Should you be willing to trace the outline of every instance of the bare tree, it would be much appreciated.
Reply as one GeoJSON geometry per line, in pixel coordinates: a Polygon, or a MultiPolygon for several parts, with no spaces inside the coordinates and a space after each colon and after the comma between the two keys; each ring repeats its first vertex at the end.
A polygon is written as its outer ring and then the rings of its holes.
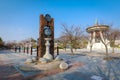
{"type": "Polygon", "coordinates": [[[33,38],[28,38],[26,39],[19,42],[19,44],[20,42],[22,46],[25,46],[26,43],[32,44],[30,45],[35,48],[37,47],[36,42],[38,41],[33,38]]]}
{"type": "Polygon", "coordinates": [[[81,48],[86,48],[87,47],[89,38],[87,34],[83,34],[80,39],[81,43],[81,48]]]}
{"type": "Polygon", "coordinates": [[[107,35],[107,31],[103,33],[103,32],[100,31],[99,34],[100,32],[100,39],[103,44],[104,44],[106,52],[106,56],[108,57],[108,46],[106,46],[110,43],[107,41],[108,33],[107,35]],[[103,37],[103,35],[104,35],[104,36],[103,37]]]}
{"type": "Polygon", "coordinates": [[[60,36],[60,38],[58,39],[61,45],[61,47],[65,49],[66,52],[66,48],[68,40],[67,40],[66,36],[62,36],[64,35],[60,36]]]}
{"type": "Polygon", "coordinates": [[[113,28],[109,27],[109,29],[106,32],[103,33],[102,32],[100,32],[100,38],[102,42],[104,45],[106,50],[106,56],[108,56],[108,46],[107,45],[112,43],[113,44],[113,53],[114,53],[114,48],[115,48],[115,40],[120,37],[120,30],[119,29],[113,29],[113,28]],[[107,39],[109,39],[107,40],[107,39]],[[108,41],[109,40],[109,41],[108,41]]]}
{"type": "Polygon", "coordinates": [[[88,38],[90,47],[90,52],[92,52],[93,43],[92,39],[93,41],[93,37],[90,33],[89,38],[90,36],[89,40],[88,38]]]}
{"type": "Polygon", "coordinates": [[[7,41],[9,42],[5,42],[5,46],[8,50],[9,49],[16,47],[14,46],[17,45],[16,41],[7,41]]]}
{"type": "Polygon", "coordinates": [[[62,36],[64,36],[67,40],[67,41],[70,45],[72,55],[73,53],[73,48],[77,47],[75,46],[78,45],[78,41],[79,41],[81,36],[82,36],[83,31],[81,31],[80,27],[77,27],[73,25],[70,27],[66,26],[68,25],[62,24],[63,28],[62,36]]]}
{"type": "Polygon", "coordinates": [[[113,50],[112,53],[116,52],[114,51],[115,45],[115,41],[118,39],[120,39],[120,30],[115,28],[110,28],[108,34],[108,38],[110,42],[111,46],[113,50]]]}

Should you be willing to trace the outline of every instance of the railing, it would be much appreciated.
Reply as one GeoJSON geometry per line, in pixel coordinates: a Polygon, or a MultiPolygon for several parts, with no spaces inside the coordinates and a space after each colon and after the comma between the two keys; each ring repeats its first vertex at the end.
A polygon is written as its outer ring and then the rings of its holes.
{"type": "Polygon", "coordinates": [[[17,47],[13,48],[13,51],[16,53],[24,53],[30,55],[38,56],[38,47],[35,48],[31,47],[17,47]]]}

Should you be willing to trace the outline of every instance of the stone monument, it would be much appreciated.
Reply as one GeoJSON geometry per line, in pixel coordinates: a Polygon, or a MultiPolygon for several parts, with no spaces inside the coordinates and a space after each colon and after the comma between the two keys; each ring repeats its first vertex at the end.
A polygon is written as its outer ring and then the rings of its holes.
{"type": "Polygon", "coordinates": [[[34,71],[38,70],[39,72],[39,70],[43,71],[45,70],[49,71],[47,70],[52,70],[60,68],[60,69],[64,70],[68,69],[69,66],[68,63],[67,63],[59,56],[58,55],[55,59],[54,56],[54,19],[52,18],[51,17],[49,14],[44,15],[46,16],[42,15],[40,17],[40,29],[39,36],[37,44],[38,44],[37,47],[38,45],[37,49],[38,47],[37,61],[35,57],[31,58],[29,58],[25,61],[25,65],[24,63],[18,66],[19,69],[25,71],[34,71]]]}
{"type": "Polygon", "coordinates": [[[48,14],[47,13],[44,17],[44,15],[40,15],[40,27],[39,34],[38,49],[38,59],[42,57],[48,58],[45,56],[47,55],[51,55],[51,58],[54,58],[54,20],[55,19],[51,18],[52,17],[48,14]]]}

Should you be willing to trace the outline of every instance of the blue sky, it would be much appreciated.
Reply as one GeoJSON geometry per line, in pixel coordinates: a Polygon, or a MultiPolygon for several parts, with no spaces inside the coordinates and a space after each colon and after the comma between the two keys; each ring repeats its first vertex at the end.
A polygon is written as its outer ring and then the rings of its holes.
{"type": "Polygon", "coordinates": [[[83,31],[84,29],[84,32],[87,27],[94,25],[96,19],[98,19],[99,23],[108,24],[113,24],[114,27],[119,28],[120,26],[120,4],[119,6],[120,0],[0,0],[0,37],[2,37],[4,41],[10,41],[14,40],[19,41],[28,38],[32,37],[36,39],[38,38],[39,34],[39,18],[40,14],[49,14],[54,18],[55,22],[54,21],[55,33],[55,38],[59,37],[61,34],[62,28],[61,24],[65,23],[66,24],[69,26],[73,25],[80,26],[83,31]]]}

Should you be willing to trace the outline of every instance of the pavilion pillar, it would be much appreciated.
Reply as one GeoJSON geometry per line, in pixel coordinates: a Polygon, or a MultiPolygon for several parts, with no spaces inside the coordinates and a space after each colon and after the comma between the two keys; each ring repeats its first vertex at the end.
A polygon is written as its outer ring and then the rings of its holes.
{"type": "Polygon", "coordinates": [[[100,39],[101,38],[103,42],[105,42],[102,31],[99,31],[100,35],[100,39]]]}
{"type": "Polygon", "coordinates": [[[94,30],[93,35],[93,37],[92,42],[95,43],[95,38],[96,34],[94,30]]]}

